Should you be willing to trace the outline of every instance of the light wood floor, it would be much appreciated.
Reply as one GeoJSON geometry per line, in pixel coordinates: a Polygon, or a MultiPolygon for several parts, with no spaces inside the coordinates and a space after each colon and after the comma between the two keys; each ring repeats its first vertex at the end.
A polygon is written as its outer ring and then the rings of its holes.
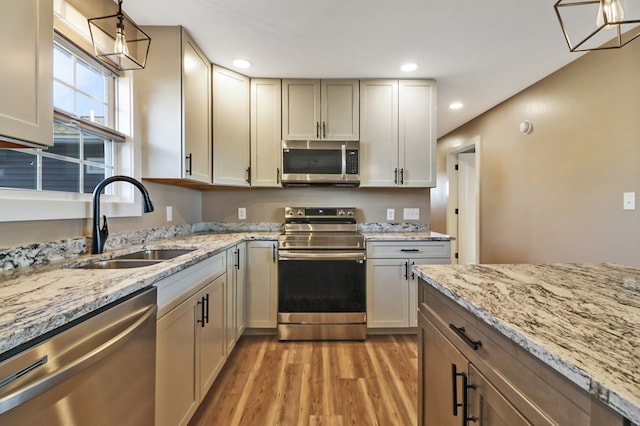
{"type": "Polygon", "coordinates": [[[417,424],[417,347],[415,335],[380,335],[367,337],[366,342],[278,342],[276,336],[243,336],[238,342],[230,357],[207,396],[190,422],[190,426],[211,425],[285,425],[391,425],[408,426],[417,424]]]}

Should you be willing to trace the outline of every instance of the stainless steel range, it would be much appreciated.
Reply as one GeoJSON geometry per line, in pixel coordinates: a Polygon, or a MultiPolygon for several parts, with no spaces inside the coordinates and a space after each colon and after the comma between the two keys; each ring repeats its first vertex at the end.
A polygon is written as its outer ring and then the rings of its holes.
{"type": "Polygon", "coordinates": [[[316,208],[286,207],[284,233],[279,237],[278,264],[278,332],[280,340],[364,340],[366,336],[366,259],[363,235],[358,232],[354,208],[316,208]]]}

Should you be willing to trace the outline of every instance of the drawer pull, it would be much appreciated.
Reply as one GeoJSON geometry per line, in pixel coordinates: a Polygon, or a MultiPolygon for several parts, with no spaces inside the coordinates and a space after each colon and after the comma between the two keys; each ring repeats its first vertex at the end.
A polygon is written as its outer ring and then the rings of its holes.
{"type": "Polygon", "coordinates": [[[411,249],[402,249],[399,251],[404,252],[418,252],[421,250],[413,248],[411,249]]]}
{"type": "Polygon", "coordinates": [[[454,331],[454,333],[460,337],[464,342],[474,350],[478,350],[482,346],[482,342],[479,340],[475,341],[469,338],[465,333],[465,327],[457,327],[453,324],[449,323],[449,328],[454,331]]]}

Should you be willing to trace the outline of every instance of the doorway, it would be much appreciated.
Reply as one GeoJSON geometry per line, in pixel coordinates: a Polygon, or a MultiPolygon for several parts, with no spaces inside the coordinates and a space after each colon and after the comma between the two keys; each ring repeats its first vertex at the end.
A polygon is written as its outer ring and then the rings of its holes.
{"type": "Polygon", "coordinates": [[[465,264],[478,264],[480,257],[479,249],[480,245],[479,226],[479,190],[480,160],[479,153],[480,137],[474,137],[447,153],[447,173],[449,184],[449,192],[447,202],[447,234],[456,238],[452,242],[452,263],[465,264]]]}

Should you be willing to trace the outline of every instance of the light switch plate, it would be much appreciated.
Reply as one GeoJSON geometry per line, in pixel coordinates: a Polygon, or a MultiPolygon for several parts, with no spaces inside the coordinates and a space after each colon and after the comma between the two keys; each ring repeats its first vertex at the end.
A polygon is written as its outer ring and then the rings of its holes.
{"type": "Polygon", "coordinates": [[[395,209],[391,208],[390,208],[388,209],[387,210],[387,220],[394,220],[395,218],[395,209]]]}
{"type": "Polygon", "coordinates": [[[242,207],[238,208],[238,219],[243,220],[247,219],[246,218],[246,208],[242,207]]]}
{"type": "Polygon", "coordinates": [[[403,219],[406,220],[419,220],[419,213],[420,209],[418,208],[404,208],[403,211],[403,219]]]}
{"type": "Polygon", "coordinates": [[[635,200],[636,196],[635,192],[627,192],[623,193],[623,209],[626,210],[635,210],[635,200]]]}

